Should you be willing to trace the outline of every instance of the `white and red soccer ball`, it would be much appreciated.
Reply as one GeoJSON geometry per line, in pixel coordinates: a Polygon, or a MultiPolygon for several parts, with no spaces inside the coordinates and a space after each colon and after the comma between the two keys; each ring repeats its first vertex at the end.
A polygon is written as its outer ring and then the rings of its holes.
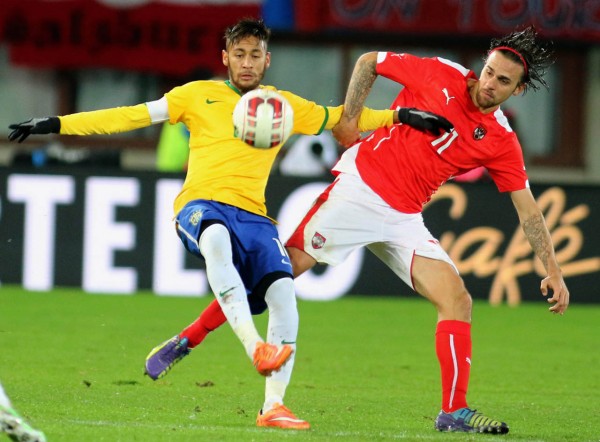
{"type": "Polygon", "coordinates": [[[277,146],[285,142],[290,135],[293,127],[293,109],[285,97],[275,91],[266,89],[256,89],[243,95],[235,106],[233,114],[234,135],[249,145],[256,148],[267,149],[277,146]]]}

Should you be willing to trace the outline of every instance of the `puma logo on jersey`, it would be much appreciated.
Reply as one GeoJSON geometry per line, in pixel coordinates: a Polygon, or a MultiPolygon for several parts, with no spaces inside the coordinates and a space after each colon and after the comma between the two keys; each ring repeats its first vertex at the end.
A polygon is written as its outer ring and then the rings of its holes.
{"type": "Polygon", "coordinates": [[[442,91],[444,94],[446,98],[446,105],[448,105],[450,100],[456,97],[452,96],[450,96],[448,90],[445,88],[443,88],[442,91]]]}

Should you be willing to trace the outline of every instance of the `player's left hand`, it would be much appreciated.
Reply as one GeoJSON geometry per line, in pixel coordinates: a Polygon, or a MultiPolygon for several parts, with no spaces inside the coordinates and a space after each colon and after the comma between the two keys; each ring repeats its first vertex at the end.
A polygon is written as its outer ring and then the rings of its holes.
{"type": "Polygon", "coordinates": [[[408,125],[420,131],[432,134],[437,136],[444,132],[449,132],[454,129],[453,124],[445,118],[434,113],[414,108],[400,108],[398,111],[398,117],[400,122],[408,125]]]}
{"type": "Polygon", "coordinates": [[[548,309],[553,313],[563,315],[569,304],[570,295],[561,273],[548,276],[542,280],[540,289],[543,296],[549,296],[549,290],[552,290],[552,296],[547,299],[547,303],[555,304],[548,309]]]}

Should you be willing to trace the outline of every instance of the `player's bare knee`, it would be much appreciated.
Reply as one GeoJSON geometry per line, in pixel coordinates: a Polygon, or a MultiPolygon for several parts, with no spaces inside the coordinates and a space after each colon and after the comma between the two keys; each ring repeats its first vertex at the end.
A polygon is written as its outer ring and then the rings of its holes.
{"type": "Polygon", "coordinates": [[[453,298],[454,304],[454,310],[465,313],[470,316],[472,308],[472,298],[468,291],[464,287],[456,293],[453,298]]]}

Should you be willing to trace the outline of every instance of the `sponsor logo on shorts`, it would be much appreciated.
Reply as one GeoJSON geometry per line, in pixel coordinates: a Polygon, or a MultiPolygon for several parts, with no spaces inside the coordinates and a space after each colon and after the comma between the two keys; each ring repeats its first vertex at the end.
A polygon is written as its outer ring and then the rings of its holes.
{"type": "Polygon", "coordinates": [[[312,238],[311,243],[313,248],[316,249],[321,249],[324,245],[326,241],[326,238],[322,235],[320,233],[316,232],[312,238]]]}
{"type": "Polygon", "coordinates": [[[193,212],[190,217],[189,220],[190,223],[195,226],[199,223],[202,217],[202,211],[200,210],[196,210],[198,211],[193,212]]]}

